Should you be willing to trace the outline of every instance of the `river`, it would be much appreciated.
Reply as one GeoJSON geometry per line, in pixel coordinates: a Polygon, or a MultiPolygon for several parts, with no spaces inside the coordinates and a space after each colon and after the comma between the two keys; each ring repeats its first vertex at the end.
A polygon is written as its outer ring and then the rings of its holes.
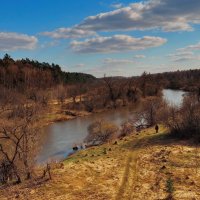
{"type": "MultiPolygon", "coordinates": [[[[71,153],[73,153],[72,146],[81,144],[84,139],[87,135],[87,129],[90,124],[95,121],[101,119],[112,122],[119,125],[126,121],[133,116],[135,109],[133,108],[121,108],[123,109],[111,110],[101,113],[96,113],[86,117],[82,117],[67,121],[63,122],[57,122],[48,126],[43,130],[45,135],[45,141],[43,145],[42,149],[37,159],[37,163],[43,163],[47,161],[53,161],[60,160],[67,157],[71,153]]],[[[185,92],[181,91],[177,91],[168,89],[164,89],[163,92],[163,97],[168,103],[176,106],[180,106],[182,102],[185,92]]]]}

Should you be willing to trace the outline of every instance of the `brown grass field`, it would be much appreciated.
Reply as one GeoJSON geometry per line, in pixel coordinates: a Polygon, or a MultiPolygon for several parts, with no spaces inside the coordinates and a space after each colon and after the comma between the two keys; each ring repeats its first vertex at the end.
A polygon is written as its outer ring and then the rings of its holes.
{"type": "Polygon", "coordinates": [[[44,200],[135,200],[162,200],[166,199],[189,200],[196,200],[200,199],[200,149],[188,141],[178,141],[168,138],[167,129],[162,127],[159,134],[155,134],[154,129],[147,129],[142,131],[138,134],[133,134],[127,137],[117,141],[117,144],[111,143],[96,147],[94,147],[78,152],[70,157],[66,160],[52,168],[52,180],[40,182],[37,181],[24,183],[20,185],[8,187],[0,190],[0,199],[44,200]]]}

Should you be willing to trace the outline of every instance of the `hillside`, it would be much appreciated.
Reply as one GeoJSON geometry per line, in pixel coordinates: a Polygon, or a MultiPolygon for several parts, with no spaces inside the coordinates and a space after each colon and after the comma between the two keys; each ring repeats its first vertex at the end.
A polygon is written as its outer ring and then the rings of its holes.
{"type": "Polygon", "coordinates": [[[135,199],[139,200],[168,199],[173,199],[169,196],[172,195],[175,200],[192,200],[200,198],[199,181],[199,164],[196,160],[199,156],[199,151],[191,142],[177,141],[170,138],[167,133],[167,129],[163,127],[159,134],[155,134],[154,129],[147,129],[138,134],[133,134],[123,139],[119,139],[116,144],[110,143],[98,147],[94,147],[81,151],[59,164],[56,164],[52,170],[52,180],[41,183],[39,180],[33,183],[27,182],[17,186],[5,189],[0,191],[0,199],[28,199],[37,200],[56,199],[60,200],[62,199],[75,200],[79,199],[90,200],[122,200],[135,199]]]}

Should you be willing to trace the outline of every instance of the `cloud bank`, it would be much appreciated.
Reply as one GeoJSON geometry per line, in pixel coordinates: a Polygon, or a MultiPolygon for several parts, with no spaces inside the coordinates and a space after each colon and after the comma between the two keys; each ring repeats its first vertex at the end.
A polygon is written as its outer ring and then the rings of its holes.
{"type": "Polygon", "coordinates": [[[43,35],[56,39],[71,38],[73,39],[78,38],[85,38],[89,36],[94,36],[98,32],[118,31],[137,30],[147,30],[158,29],[166,32],[179,31],[193,31],[193,24],[200,24],[200,0],[148,0],[130,4],[125,7],[120,3],[111,5],[115,10],[108,12],[102,13],[92,16],[86,18],[79,24],[71,28],[59,28],[53,31],[40,33],[43,35]]]}
{"type": "Polygon", "coordinates": [[[81,53],[109,53],[125,51],[143,50],[148,48],[160,46],[166,43],[167,41],[166,39],[159,37],[154,37],[146,36],[142,38],[136,38],[126,35],[113,35],[115,36],[105,37],[101,37],[99,36],[91,39],[87,39],[83,41],[72,41],[70,45],[74,52],[81,53]]]}
{"type": "Polygon", "coordinates": [[[197,53],[195,52],[200,50],[200,43],[197,43],[197,44],[186,46],[187,47],[177,49],[175,53],[174,54],[170,54],[169,57],[171,57],[172,61],[177,62],[186,61],[191,60],[189,61],[200,60],[200,55],[196,54],[197,53]]]}
{"type": "Polygon", "coordinates": [[[112,66],[115,65],[124,65],[131,64],[135,63],[135,61],[130,59],[119,59],[107,58],[103,60],[103,64],[105,65],[109,65],[107,66],[112,65],[112,66]]]}
{"type": "Polygon", "coordinates": [[[0,50],[3,51],[9,51],[18,50],[22,49],[31,50],[35,48],[38,41],[38,39],[34,36],[29,36],[25,34],[21,34],[9,32],[0,32],[0,50]]]}
{"type": "Polygon", "coordinates": [[[189,31],[193,30],[192,24],[200,24],[200,0],[150,0],[137,3],[130,4],[129,6],[117,9],[113,11],[108,12],[99,14],[94,16],[90,16],[83,20],[83,22],[78,25],[78,27],[85,30],[100,31],[135,30],[162,29],[160,30],[165,31],[189,31]]]}
{"type": "Polygon", "coordinates": [[[82,38],[90,36],[94,36],[97,35],[96,32],[90,30],[86,30],[77,28],[73,27],[75,28],[60,28],[55,30],[51,32],[44,32],[40,34],[46,36],[56,39],[66,39],[71,38],[73,39],[78,38],[82,38]]]}

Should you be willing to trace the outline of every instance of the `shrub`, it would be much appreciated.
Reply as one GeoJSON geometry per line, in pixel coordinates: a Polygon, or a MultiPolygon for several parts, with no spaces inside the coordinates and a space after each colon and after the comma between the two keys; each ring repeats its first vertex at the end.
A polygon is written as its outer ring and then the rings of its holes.
{"type": "Polygon", "coordinates": [[[129,135],[135,131],[135,126],[130,122],[126,122],[121,125],[120,137],[124,137],[129,135]]]}
{"type": "Polygon", "coordinates": [[[186,139],[194,138],[198,140],[200,139],[200,102],[198,102],[197,98],[192,97],[194,96],[188,96],[190,97],[185,97],[183,104],[184,105],[180,108],[171,108],[169,114],[167,124],[168,125],[170,129],[171,135],[179,138],[186,139]]]}
{"type": "Polygon", "coordinates": [[[153,126],[163,120],[160,113],[165,106],[165,102],[160,98],[156,97],[150,97],[140,105],[142,106],[141,107],[137,113],[136,111],[134,118],[133,117],[133,122],[136,128],[142,128],[149,127],[153,126]]]}
{"type": "Polygon", "coordinates": [[[98,144],[102,144],[110,141],[116,137],[118,132],[118,128],[115,124],[101,120],[95,122],[90,125],[89,124],[88,131],[88,135],[85,140],[85,142],[90,143],[92,145],[98,144]]]}

